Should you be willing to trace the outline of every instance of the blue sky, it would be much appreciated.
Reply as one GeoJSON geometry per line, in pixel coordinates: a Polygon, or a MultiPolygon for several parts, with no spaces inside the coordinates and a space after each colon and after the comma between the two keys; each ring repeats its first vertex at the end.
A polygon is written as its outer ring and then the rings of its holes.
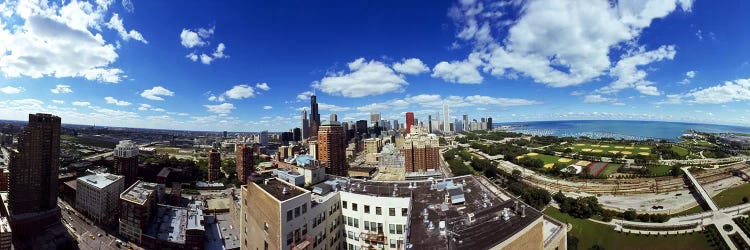
{"type": "Polygon", "coordinates": [[[451,105],[451,115],[491,116],[495,122],[516,121],[590,119],[661,120],[750,125],[750,34],[744,14],[750,5],[747,1],[656,0],[634,1],[471,1],[329,1],[323,5],[309,1],[182,1],[97,0],[93,1],[4,1],[0,9],[0,119],[25,120],[29,112],[48,112],[60,115],[65,123],[176,129],[247,131],[282,131],[299,125],[300,109],[309,105],[307,97],[314,90],[321,105],[321,117],[335,112],[342,121],[366,119],[369,112],[381,112],[385,118],[403,120],[403,112],[414,111],[419,119],[439,111],[444,103],[451,105]]]}

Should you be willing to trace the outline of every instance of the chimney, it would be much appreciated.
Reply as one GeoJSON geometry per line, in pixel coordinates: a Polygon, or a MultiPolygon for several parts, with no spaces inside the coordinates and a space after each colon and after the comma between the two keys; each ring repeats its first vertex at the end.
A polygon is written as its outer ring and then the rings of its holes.
{"type": "Polygon", "coordinates": [[[286,188],[285,186],[282,190],[282,194],[284,194],[284,195],[288,194],[287,186],[286,188]]]}
{"type": "Polygon", "coordinates": [[[516,201],[514,201],[514,206],[515,204],[514,211],[516,213],[518,213],[518,207],[519,203],[516,199],[516,201]]]}

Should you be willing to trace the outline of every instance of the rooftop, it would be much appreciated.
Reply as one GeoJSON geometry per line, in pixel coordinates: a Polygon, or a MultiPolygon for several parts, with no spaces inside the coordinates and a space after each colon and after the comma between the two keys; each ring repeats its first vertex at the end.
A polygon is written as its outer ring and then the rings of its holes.
{"type": "Polygon", "coordinates": [[[200,208],[201,203],[197,200],[195,203],[191,203],[187,208],[183,207],[177,207],[162,205],[158,205],[156,218],[153,223],[147,228],[146,233],[148,236],[162,240],[179,243],[185,243],[186,234],[186,230],[205,230],[203,224],[204,216],[202,211],[200,208]]]}
{"type": "Polygon", "coordinates": [[[83,182],[93,186],[99,189],[102,189],[106,187],[123,178],[123,176],[116,175],[105,173],[97,173],[90,175],[84,176],[77,178],[77,181],[83,182]]]}
{"type": "Polygon", "coordinates": [[[349,180],[349,185],[344,182],[342,190],[349,192],[377,196],[400,197],[411,197],[412,208],[410,216],[409,243],[416,249],[446,249],[450,248],[481,249],[487,249],[497,245],[522,230],[542,216],[540,212],[528,207],[522,208],[523,203],[519,201],[516,208],[516,200],[503,200],[482,184],[472,174],[458,177],[420,181],[373,181],[349,180]],[[441,224],[445,225],[445,229],[439,229],[441,224]],[[502,215],[507,213],[507,219],[502,215]],[[525,212],[525,216],[520,215],[525,212]]]}
{"type": "Polygon", "coordinates": [[[123,192],[120,196],[121,199],[141,205],[143,205],[151,194],[155,192],[159,188],[158,184],[154,183],[144,182],[139,180],[123,192]]]}
{"type": "Polygon", "coordinates": [[[270,178],[264,180],[260,182],[255,182],[259,187],[264,190],[278,200],[282,202],[302,194],[309,192],[286,182],[280,180],[276,178],[270,178]]]}

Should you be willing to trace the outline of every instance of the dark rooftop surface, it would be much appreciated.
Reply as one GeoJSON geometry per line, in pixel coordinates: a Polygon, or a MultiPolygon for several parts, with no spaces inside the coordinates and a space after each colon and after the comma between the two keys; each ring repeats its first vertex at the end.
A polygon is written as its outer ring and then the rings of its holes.
{"type": "Polygon", "coordinates": [[[409,242],[413,249],[488,249],[504,241],[523,229],[542,216],[540,212],[526,206],[525,211],[525,217],[521,216],[523,203],[519,201],[517,213],[514,200],[502,200],[477,180],[475,176],[467,175],[453,178],[417,181],[381,182],[375,181],[351,180],[350,185],[342,184],[344,191],[377,196],[404,197],[412,197],[412,209],[410,213],[409,242]],[[463,191],[465,202],[453,205],[445,199],[449,189],[453,193],[463,191]],[[507,207],[509,216],[507,221],[503,219],[502,213],[507,207]],[[445,231],[441,232],[440,225],[441,220],[445,222],[445,231]],[[423,217],[426,209],[428,218],[423,217]]]}
{"type": "Polygon", "coordinates": [[[284,201],[302,194],[305,193],[305,190],[281,181],[275,178],[270,178],[263,181],[256,182],[258,186],[267,192],[280,201],[284,201]]]}

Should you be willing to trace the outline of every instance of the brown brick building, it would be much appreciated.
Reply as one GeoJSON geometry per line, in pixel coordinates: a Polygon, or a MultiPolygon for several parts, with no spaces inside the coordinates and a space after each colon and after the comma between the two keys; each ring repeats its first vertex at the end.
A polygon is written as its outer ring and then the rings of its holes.
{"type": "Polygon", "coordinates": [[[57,205],[59,160],[60,156],[60,141],[61,119],[55,115],[37,113],[39,114],[29,114],[29,122],[19,136],[17,150],[12,151],[10,160],[9,201],[11,220],[14,233],[32,233],[48,225],[59,223],[61,215],[57,205]]]}
{"type": "Polygon", "coordinates": [[[208,161],[208,182],[215,182],[219,180],[220,178],[221,156],[221,153],[215,149],[211,149],[209,152],[208,161]]]}
{"type": "Polygon", "coordinates": [[[128,140],[120,141],[114,150],[114,169],[116,174],[125,176],[125,186],[128,187],[134,183],[138,178],[138,157],[139,149],[132,141],[128,140]]]}
{"type": "Polygon", "coordinates": [[[326,173],[339,176],[347,176],[348,172],[348,166],[346,160],[344,136],[344,130],[340,123],[335,121],[324,121],[321,125],[317,135],[318,136],[317,145],[317,156],[319,161],[326,169],[326,173]]]}
{"type": "Polygon", "coordinates": [[[237,176],[239,183],[243,185],[246,184],[246,178],[254,172],[253,154],[253,150],[252,146],[248,147],[244,144],[237,148],[236,153],[236,168],[237,176]]]}
{"type": "Polygon", "coordinates": [[[120,195],[120,204],[121,214],[119,220],[119,234],[129,240],[137,243],[141,243],[146,229],[149,224],[155,216],[159,196],[162,192],[162,186],[155,183],[137,181],[120,195]]]}
{"type": "Polygon", "coordinates": [[[425,171],[428,169],[438,169],[440,165],[439,141],[436,135],[426,133],[422,127],[412,126],[411,133],[406,137],[402,151],[405,161],[405,172],[412,172],[425,171]]]}

